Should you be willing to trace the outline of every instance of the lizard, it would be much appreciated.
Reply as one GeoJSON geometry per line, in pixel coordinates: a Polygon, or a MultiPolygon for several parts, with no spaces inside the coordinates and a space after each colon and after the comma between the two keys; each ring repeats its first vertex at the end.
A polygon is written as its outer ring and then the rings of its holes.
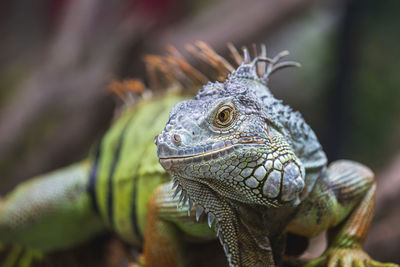
{"type": "MultiPolygon", "coordinates": [[[[243,259],[262,259],[264,266],[279,264],[277,246],[284,239],[283,230],[289,218],[293,218],[290,231],[305,235],[304,228],[314,233],[319,231],[318,227],[309,228],[305,219],[295,221],[297,214],[308,214],[309,220],[313,220],[320,209],[305,206],[305,199],[311,200],[315,191],[324,189],[322,181],[329,180],[332,176],[327,174],[331,167],[325,171],[326,156],[313,143],[303,144],[304,153],[315,149],[324,161],[318,162],[317,158],[309,158],[308,164],[297,150],[288,154],[302,175],[307,171],[307,178],[304,183],[306,190],[297,189],[301,195],[290,201],[293,206],[286,205],[288,213],[276,213],[283,218],[280,224],[271,223],[269,228],[259,227],[260,214],[258,209],[265,208],[266,203],[280,207],[278,203],[268,201],[254,205],[247,200],[244,211],[239,204],[235,209],[246,213],[234,230],[240,236],[229,239],[229,226],[219,221],[232,211],[227,209],[220,215],[188,191],[184,180],[180,180],[178,173],[172,173],[175,181],[171,182],[167,160],[163,157],[161,136],[153,140],[168,120],[169,110],[178,103],[188,98],[192,91],[208,81],[217,80],[223,83],[229,73],[228,81],[245,74],[249,58],[243,59],[231,45],[230,49],[239,68],[235,68],[203,42],[197,42],[195,46],[188,46],[188,51],[198,59],[207,64],[206,74],[193,68],[173,47],[166,56],[148,56],[145,60],[152,92],[139,85],[129,85],[128,95],[123,97],[127,103],[118,113],[117,119],[97,144],[88,158],[72,165],[34,178],[20,185],[0,201],[0,242],[4,244],[15,244],[41,251],[45,253],[70,248],[88,240],[105,231],[114,231],[121,239],[134,246],[143,247],[143,257],[139,258],[142,266],[187,266],[184,241],[188,239],[206,244],[208,240],[216,239],[215,230],[209,228],[216,217],[220,235],[230,266],[249,266],[243,259]],[[243,246],[238,263],[235,248],[239,239],[249,246],[247,250],[243,246]],[[246,238],[250,231],[260,237],[255,247],[253,241],[246,238]],[[172,193],[171,186],[176,184],[185,193],[174,199],[179,192],[172,193]],[[273,243],[274,253],[270,250],[269,237],[273,243]],[[190,213],[193,208],[193,200],[196,204],[196,212],[190,213]],[[203,211],[208,213],[207,217],[200,216],[203,211]],[[141,99],[134,95],[143,92],[141,99]],[[186,203],[176,209],[177,203],[186,203]]],[[[346,193],[346,184],[339,183],[334,192],[346,196],[343,201],[353,208],[361,203],[358,196],[353,199],[351,193],[346,193]]],[[[207,95],[217,98],[218,94],[212,96],[214,85],[209,83],[202,88],[196,97],[198,101],[207,95]]],[[[294,142],[288,135],[281,140],[282,149],[289,151],[294,142]]],[[[332,216],[328,211],[317,216],[326,225],[332,216]]],[[[174,140],[175,144],[185,145],[186,139],[179,133],[174,140]]],[[[269,74],[281,67],[292,65],[277,64],[269,69],[269,74]]],[[[224,203],[232,207],[228,199],[218,196],[225,202],[217,203],[216,208],[224,203]]],[[[320,201],[327,209],[336,202],[320,201]]],[[[267,90],[264,83],[255,78],[260,89],[267,90]]],[[[363,191],[374,190],[371,181],[363,191]]],[[[164,134],[169,135],[169,125],[174,121],[170,119],[164,134]]],[[[200,188],[208,195],[208,187],[199,184],[200,188]]],[[[262,209],[262,216],[269,216],[270,212],[262,209]]],[[[276,133],[276,128],[267,127],[268,131],[276,133]]],[[[359,249],[354,251],[369,260],[359,249]]],[[[371,219],[361,212],[360,218],[371,219]]],[[[121,94],[127,93],[117,88],[116,93],[121,94]]],[[[286,194],[285,198],[292,198],[291,194],[286,194]]],[[[237,218],[227,216],[234,222],[237,218]]],[[[361,207],[370,207],[369,202],[361,207]]],[[[170,115],[178,111],[175,107],[170,115]]],[[[197,135],[201,139],[207,135],[197,135]]],[[[362,167],[355,170],[366,170],[362,167]]]]}
{"type": "MultiPolygon", "coordinates": [[[[230,73],[224,82],[210,82],[201,88],[193,99],[180,102],[171,109],[169,119],[164,129],[156,138],[157,152],[161,164],[173,177],[175,192],[181,202],[196,206],[196,215],[206,213],[210,227],[214,226],[228,261],[230,267],[259,266],[280,266],[287,231],[309,238],[328,230],[328,247],[321,256],[307,263],[305,267],[324,266],[398,266],[397,264],[381,263],[370,258],[362,248],[373,217],[375,189],[374,174],[368,167],[352,160],[339,160],[328,164],[327,157],[314,132],[299,113],[274,97],[268,87],[268,80],[271,74],[284,67],[299,65],[294,62],[280,60],[288,53],[284,51],[273,58],[267,57],[264,45],[260,54],[252,58],[245,48],[243,60],[239,67],[230,73]]],[[[158,202],[162,203],[163,194],[158,194],[158,202]]]]}

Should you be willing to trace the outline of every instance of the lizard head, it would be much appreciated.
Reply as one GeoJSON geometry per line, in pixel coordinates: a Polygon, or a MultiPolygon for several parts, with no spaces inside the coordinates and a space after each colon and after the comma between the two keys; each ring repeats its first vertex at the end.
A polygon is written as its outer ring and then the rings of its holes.
{"type": "MultiPolygon", "coordinates": [[[[164,130],[155,140],[158,148],[158,155],[161,164],[174,178],[179,183],[178,190],[182,190],[190,196],[195,196],[197,192],[191,192],[195,187],[188,184],[201,184],[212,189],[218,196],[228,199],[249,204],[257,204],[275,207],[285,205],[293,206],[300,202],[300,195],[304,187],[305,170],[300,160],[296,155],[286,127],[281,123],[278,117],[286,114],[278,114],[277,106],[282,106],[280,101],[274,99],[266,85],[266,81],[273,68],[269,68],[269,73],[263,77],[259,77],[256,66],[258,61],[266,61],[276,63],[280,58],[271,59],[264,57],[258,57],[251,62],[244,61],[234,72],[230,74],[224,83],[210,82],[199,91],[193,100],[188,100],[176,104],[170,113],[169,120],[164,130]]],[[[291,62],[282,62],[280,67],[295,64],[291,62]]]]}
{"type": "Polygon", "coordinates": [[[311,190],[322,169],[326,167],[326,157],[313,131],[304,121],[300,114],[273,97],[267,86],[269,75],[280,68],[297,65],[293,62],[279,62],[280,58],[288,53],[284,52],[273,58],[267,58],[264,48],[261,56],[251,60],[245,49],[243,63],[222,82],[209,83],[202,87],[193,100],[188,100],[176,104],[170,112],[169,119],[164,130],[155,139],[159,160],[164,169],[173,176],[174,197],[180,192],[178,203],[189,201],[188,211],[196,203],[196,220],[205,211],[208,217],[209,227],[216,219],[215,228],[229,262],[230,266],[266,266],[272,263],[268,232],[271,227],[284,229],[286,220],[274,213],[279,207],[288,207],[282,216],[290,216],[290,208],[299,204],[311,190]]]}

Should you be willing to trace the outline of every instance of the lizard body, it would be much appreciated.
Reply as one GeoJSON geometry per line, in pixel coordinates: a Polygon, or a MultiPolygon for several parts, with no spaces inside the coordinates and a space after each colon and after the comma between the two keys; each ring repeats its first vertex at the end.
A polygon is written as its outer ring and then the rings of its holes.
{"type": "Polygon", "coordinates": [[[71,225],[71,232],[87,224],[88,229],[82,232],[90,234],[107,229],[114,230],[123,240],[136,245],[140,245],[143,239],[148,200],[156,187],[161,184],[169,181],[169,175],[161,168],[155,155],[156,149],[153,143],[153,138],[168,118],[168,110],[178,101],[185,98],[175,94],[169,94],[164,97],[140,102],[139,104],[125,111],[96,146],[95,153],[88,159],[74,165],[33,179],[20,185],[4,199],[0,211],[0,239],[4,242],[10,241],[45,250],[52,250],[69,246],[80,242],[84,235],[78,232],[74,237],[66,230],[64,225],[71,225]],[[158,115],[155,120],[148,119],[154,111],[158,115]],[[64,242],[67,237],[72,238],[71,242],[64,242]],[[66,235],[61,240],[57,234],[66,235]],[[51,231],[46,231],[46,227],[50,227],[51,231]],[[15,229],[18,233],[10,231],[15,229]],[[41,234],[41,238],[36,237],[41,234]]]}
{"type": "MultiPolygon", "coordinates": [[[[151,58],[152,64],[148,65],[154,86],[167,80],[171,89],[136,104],[125,110],[99,142],[89,159],[60,170],[38,177],[20,185],[0,202],[0,242],[17,244],[47,252],[72,247],[103,231],[113,231],[130,244],[143,247],[143,265],[148,266],[187,266],[184,241],[190,240],[202,243],[219,237],[230,266],[279,266],[287,231],[309,237],[329,228],[340,227],[327,252],[309,265],[327,264],[334,267],[337,254],[351,263],[359,259],[367,264],[374,262],[360,249],[372,216],[374,187],[372,171],[362,165],[347,161],[333,163],[327,167],[326,157],[315,135],[299,114],[275,99],[265,84],[270,73],[285,65],[276,65],[279,57],[275,58],[262,79],[257,75],[256,62],[250,63],[247,55],[237,70],[203,43],[197,43],[197,57],[208,62],[212,78],[193,69],[174,49],[166,59],[151,58]],[[193,100],[182,101],[188,97],[175,90],[176,86],[184,88],[196,88],[197,84],[217,79],[221,82],[205,84],[193,100]],[[166,124],[164,132],[154,138],[166,124]],[[176,193],[171,192],[171,186],[177,187],[176,193]],[[172,183],[168,171],[175,178],[172,183]]],[[[264,55],[262,60],[271,61],[264,55]]],[[[377,264],[373,266],[393,266],[377,264]]]]}

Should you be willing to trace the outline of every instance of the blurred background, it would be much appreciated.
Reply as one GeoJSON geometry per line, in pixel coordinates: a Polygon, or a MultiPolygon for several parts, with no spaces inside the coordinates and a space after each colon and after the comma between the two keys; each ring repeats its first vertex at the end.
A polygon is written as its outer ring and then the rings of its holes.
{"type": "Polygon", "coordinates": [[[208,43],[224,56],[228,56],[226,42],[232,42],[237,46],[265,43],[271,56],[284,49],[291,51],[290,59],[301,62],[303,68],[280,71],[271,78],[270,88],[278,98],[301,112],[317,134],[331,161],[342,158],[357,160],[371,167],[377,174],[378,187],[376,216],[366,246],[367,251],[378,260],[400,262],[400,160],[400,2],[396,0],[377,1],[371,0],[325,0],[321,1],[301,0],[218,0],[113,0],[39,0],[33,1],[3,0],[0,5],[0,194],[4,195],[18,183],[35,175],[67,165],[86,156],[93,142],[103,134],[110,124],[115,106],[115,97],[106,91],[107,84],[113,79],[140,78],[147,81],[142,57],[149,53],[164,53],[166,46],[172,44],[184,53],[184,45],[199,39],[208,43]]]}

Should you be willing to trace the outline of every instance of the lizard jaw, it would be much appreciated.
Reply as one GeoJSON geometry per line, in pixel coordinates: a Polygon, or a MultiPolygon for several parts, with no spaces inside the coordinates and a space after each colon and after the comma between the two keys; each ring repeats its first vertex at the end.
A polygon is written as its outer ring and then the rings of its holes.
{"type": "MultiPolygon", "coordinates": [[[[255,147],[260,146],[264,146],[266,142],[263,142],[259,139],[252,139],[257,137],[252,137],[235,142],[235,144],[229,141],[229,146],[227,142],[226,145],[217,149],[214,149],[203,153],[180,156],[174,155],[159,155],[159,161],[162,166],[166,171],[171,172],[178,172],[183,170],[185,166],[190,165],[188,164],[198,163],[203,161],[207,161],[211,159],[216,159],[216,158],[225,156],[235,152],[240,146],[247,145],[255,147]]],[[[166,148],[163,149],[166,150],[166,148]]]]}

